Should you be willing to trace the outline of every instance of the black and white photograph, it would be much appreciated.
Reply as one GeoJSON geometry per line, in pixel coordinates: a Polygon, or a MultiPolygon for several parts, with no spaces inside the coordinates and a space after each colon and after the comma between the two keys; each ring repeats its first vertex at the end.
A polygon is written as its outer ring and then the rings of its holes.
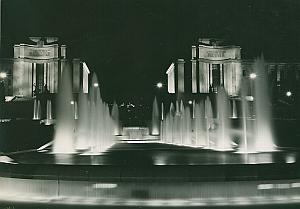
{"type": "Polygon", "coordinates": [[[124,209],[189,209],[300,209],[300,109],[300,43],[300,0],[294,0],[0,0],[0,209],[124,209]]]}

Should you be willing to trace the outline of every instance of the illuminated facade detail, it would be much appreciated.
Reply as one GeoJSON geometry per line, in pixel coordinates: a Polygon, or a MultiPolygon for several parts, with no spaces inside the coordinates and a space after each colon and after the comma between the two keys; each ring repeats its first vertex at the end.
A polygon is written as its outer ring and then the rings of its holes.
{"type": "MultiPolygon", "coordinates": [[[[48,38],[35,37],[30,39],[37,44],[36,45],[22,44],[14,45],[14,57],[12,75],[12,84],[13,88],[12,95],[20,95],[30,97],[47,91],[50,93],[57,93],[58,87],[58,82],[61,76],[62,71],[68,62],[66,54],[67,53],[66,46],[57,44],[58,39],[50,37],[48,38]]],[[[72,75],[73,92],[78,93],[82,88],[84,92],[87,92],[88,86],[88,77],[89,71],[86,65],[82,64],[81,59],[73,59],[71,63],[72,75]]]]}
{"type": "Polygon", "coordinates": [[[192,46],[191,73],[191,83],[184,84],[188,81],[185,78],[185,69],[184,67],[185,63],[184,59],[178,59],[175,66],[173,62],[167,71],[168,77],[168,92],[181,94],[186,93],[191,93],[195,94],[200,93],[206,93],[217,92],[219,86],[223,86],[229,96],[237,96],[240,89],[240,83],[242,75],[241,60],[241,48],[238,46],[221,46],[219,41],[212,42],[208,39],[200,39],[198,46],[192,46]],[[186,88],[189,84],[191,88],[191,92],[185,92],[187,88],[186,88]]]}
{"type": "Polygon", "coordinates": [[[185,91],[185,63],[184,59],[178,59],[176,62],[171,64],[166,73],[167,74],[168,84],[168,93],[172,94],[177,93],[178,98],[180,98],[184,95],[185,91]]]}
{"type": "Polygon", "coordinates": [[[180,94],[184,93],[185,89],[185,82],[184,84],[185,76],[185,70],[184,66],[185,62],[184,59],[178,59],[177,62],[178,80],[177,78],[178,81],[177,86],[178,84],[177,89],[179,94],[180,94]]]}
{"type": "Polygon", "coordinates": [[[176,88],[175,81],[176,83],[175,76],[175,65],[173,62],[169,67],[166,73],[168,78],[168,93],[172,94],[176,92],[176,88]]]}
{"type": "Polygon", "coordinates": [[[219,86],[223,86],[228,94],[228,95],[233,96],[237,96],[240,88],[240,80],[242,75],[241,62],[241,48],[237,46],[220,46],[215,43],[207,42],[207,40],[200,40],[198,46],[192,46],[192,93],[204,93],[217,92],[219,86]],[[195,89],[197,85],[199,89],[195,89]],[[198,79],[196,78],[198,73],[198,79]]]}

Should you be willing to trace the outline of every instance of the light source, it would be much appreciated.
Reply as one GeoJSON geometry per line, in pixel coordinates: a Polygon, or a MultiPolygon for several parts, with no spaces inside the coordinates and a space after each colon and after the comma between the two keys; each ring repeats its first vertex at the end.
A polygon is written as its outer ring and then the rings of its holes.
{"type": "Polygon", "coordinates": [[[7,77],[7,73],[3,72],[0,72],[0,78],[3,79],[7,77]]]}
{"type": "Polygon", "coordinates": [[[286,94],[287,98],[288,97],[292,96],[292,92],[291,91],[287,91],[286,94]]]}
{"type": "Polygon", "coordinates": [[[251,78],[249,79],[255,79],[257,77],[256,73],[250,73],[249,77],[251,78]]]}
{"type": "Polygon", "coordinates": [[[162,88],[163,86],[164,85],[160,82],[159,81],[156,85],[157,88],[162,88]]]}

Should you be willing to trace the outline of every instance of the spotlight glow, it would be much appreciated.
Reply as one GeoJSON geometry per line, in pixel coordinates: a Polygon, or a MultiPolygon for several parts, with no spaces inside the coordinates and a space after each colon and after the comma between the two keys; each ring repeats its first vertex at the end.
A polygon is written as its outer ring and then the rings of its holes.
{"type": "Polygon", "coordinates": [[[111,183],[95,183],[94,185],[93,183],[93,188],[96,189],[107,189],[116,188],[117,186],[117,184],[111,183]]]}
{"type": "Polygon", "coordinates": [[[93,85],[94,87],[98,87],[100,85],[98,83],[94,83],[93,85]]]}
{"type": "Polygon", "coordinates": [[[254,97],[252,96],[247,96],[245,97],[247,101],[254,101],[254,97]]]}
{"type": "Polygon", "coordinates": [[[249,77],[251,78],[249,79],[254,79],[258,76],[254,73],[250,73],[249,77]]]}
{"type": "Polygon", "coordinates": [[[193,104],[193,102],[194,101],[190,100],[189,99],[188,104],[192,105],[190,104],[193,104]]]}
{"type": "Polygon", "coordinates": [[[7,77],[7,74],[4,72],[0,72],[0,78],[4,79],[5,78],[7,77]]]}
{"type": "Polygon", "coordinates": [[[286,94],[287,98],[288,97],[292,96],[292,92],[291,91],[287,91],[286,94]]]}
{"type": "Polygon", "coordinates": [[[163,86],[164,85],[160,82],[156,84],[157,89],[158,88],[162,88],[163,86]]]}

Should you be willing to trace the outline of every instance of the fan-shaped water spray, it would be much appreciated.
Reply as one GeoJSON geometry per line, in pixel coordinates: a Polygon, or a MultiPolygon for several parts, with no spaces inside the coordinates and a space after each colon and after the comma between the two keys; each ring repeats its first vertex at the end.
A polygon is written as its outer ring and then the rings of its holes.
{"type": "Polygon", "coordinates": [[[218,86],[218,94],[212,94],[211,97],[214,98],[212,103],[209,97],[197,103],[194,100],[192,115],[190,113],[189,106],[185,107],[182,101],[176,101],[176,109],[171,102],[170,112],[166,114],[162,127],[164,135],[162,141],[179,145],[203,147],[223,151],[228,150],[232,150],[236,143],[232,136],[239,136],[239,144],[238,151],[245,153],[271,151],[275,150],[274,140],[272,132],[271,115],[271,107],[268,89],[268,84],[267,73],[265,67],[264,59],[258,59],[254,61],[253,70],[257,75],[250,78],[243,78],[242,81],[240,99],[236,98],[229,98],[223,86],[218,86]],[[231,126],[231,120],[235,120],[239,118],[241,123],[240,128],[231,126]],[[237,101],[240,100],[241,105],[238,112],[237,101]],[[216,109],[216,113],[214,118],[213,109],[213,105],[216,109]],[[205,100],[205,105],[202,104],[205,100]]]}
{"type": "Polygon", "coordinates": [[[255,140],[255,147],[256,151],[274,151],[275,146],[274,146],[271,119],[271,105],[270,98],[268,90],[268,78],[267,71],[265,65],[264,58],[259,58],[261,59],[256,59],[254,63],[253,68],[257,75],[254,81],[254,107],[256,120],[256,124],[255,133],[256,133],[255,140]]]}
{"type": "Polygon", "coordinates": [[[58,101],[55,134],[53,150],[54,153],[73,153],[80,150],[87,150],[86,154],[95,154],[102,153],[114,144],[115,140],[115,129],[117,122],[116,123],[117,118],[112,119],[109,109],[108,104],[102,101],[97,76],[94,74],[92,78],[92,84],[90,85],[89,94],[79,93],[78,100],[78,117],[76,125],[74,120],[75,114],[72,105],[74,106],[74,102],[72,97],[72,93],[70,77],[68,70],[64,70],[62,76],[63,82],[60,83],[60,88],[57,100],[58,101]]]}

